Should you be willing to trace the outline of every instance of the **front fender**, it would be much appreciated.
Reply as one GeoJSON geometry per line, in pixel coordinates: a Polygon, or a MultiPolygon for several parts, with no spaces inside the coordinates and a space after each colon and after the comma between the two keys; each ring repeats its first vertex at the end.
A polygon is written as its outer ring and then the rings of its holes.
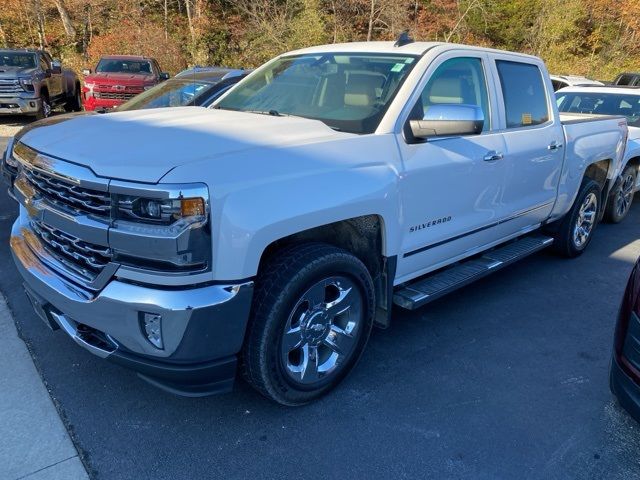
{"type": "Polygon", "coordinates": [[[180,167],[164,178],[162,182],[187,181],[196,172],[212,172],[207,181],[211,195],[211,208],[213,255],[213,278],[220,280],[244,279],[256,275],[262,254],[269,245],[282,238],[320,226],[364,215],[377,215],[382,218],[383,238],[383,254],[388,256],[399,250],[398,226],[401,216],[400,201],[398,193],[398,153],[391,135],[368,135],[281,149],[266,148],[234,155],[215,169],[216,160],[201,164],[180,167]]]}

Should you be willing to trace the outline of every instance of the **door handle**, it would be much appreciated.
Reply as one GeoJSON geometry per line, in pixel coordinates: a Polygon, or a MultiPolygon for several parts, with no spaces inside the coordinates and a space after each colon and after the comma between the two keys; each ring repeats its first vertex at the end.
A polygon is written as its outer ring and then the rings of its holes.
{"type": "Polygon", "coordinates": [[[500,152],[495,151],[491,151],[486,154],[483,159],[484,161],[489,162],[495,161],[503,159],[503,154],[500,152]]]}
{"type": "Polygon", "coordinates": [[[555,151],[563,147],[563,145],[564,144],[553,141],[555,142],[550,143],[547,148],[551,151],[555,151]]]}

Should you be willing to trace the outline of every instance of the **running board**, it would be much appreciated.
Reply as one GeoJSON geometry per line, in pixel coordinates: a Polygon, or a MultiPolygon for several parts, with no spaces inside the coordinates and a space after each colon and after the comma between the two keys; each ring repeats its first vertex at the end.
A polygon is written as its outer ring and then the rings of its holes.
{"type": "Polygon", "coordinates": [[[553,243],[553,238],[537,234],[523,237],[515,241],[486,252],[480,256],[464,261],[433,274],[420,278],[412,283],[406,284],[394,293],[393,302],[400,307],[412,310],[416,309],[453,291],[469,284],[521,259],[547,247],[553,243]]]}

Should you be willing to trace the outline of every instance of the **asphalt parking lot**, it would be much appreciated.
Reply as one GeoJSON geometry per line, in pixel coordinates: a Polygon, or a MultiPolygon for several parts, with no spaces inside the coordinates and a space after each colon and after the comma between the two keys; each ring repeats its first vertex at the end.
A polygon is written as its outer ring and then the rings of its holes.
{"type": "Polygon", "coordinates": [[[200,399],[180,398],[161,392],[139,380],[134,374],[90,355],[59,332],[49,332],[29,307],[9,253],[8,236],[17,208],[4,192],[0,194],[0,260],[3,266],[0,284],[21,334],[89,470],[96,479],[293,478],[436,478],[627,479],[640,478],[640,426],[616,405],[608,389],[608,369],[616,311],[632,264],[640,254],[640,196],[627,219],[620,225],[600,225],[587,252],[576,260],[564,260],[544,251],[414,313],[396,310],[390,330],[375,331],[364,357],[354,373],[333,393],[313,405],[292,410],[269,403],[239,380],[232,394],[200,399]]]}

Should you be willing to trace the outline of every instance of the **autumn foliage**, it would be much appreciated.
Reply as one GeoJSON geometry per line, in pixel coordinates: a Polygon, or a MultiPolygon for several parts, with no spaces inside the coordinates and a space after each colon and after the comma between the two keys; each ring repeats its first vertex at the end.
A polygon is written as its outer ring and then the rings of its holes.
{"type": "Polygon", "coordinates": [[[157,57],[164,70],[174,73],[190,65],[214,64],[219,65],[253,67],[281,52],[320,43],[362,40],[394,39],[402,31],[409,30],[416,39],[472,43],[541,55],[555,73],[581,74],[608,80],[621,70],[640,70],[640,0],[397,0],[2,0],[0,11],[0,45],[16,47],[45,47],[74,68],[93,67],[100,56],[107,53],[140,54],[157,57]]]}

